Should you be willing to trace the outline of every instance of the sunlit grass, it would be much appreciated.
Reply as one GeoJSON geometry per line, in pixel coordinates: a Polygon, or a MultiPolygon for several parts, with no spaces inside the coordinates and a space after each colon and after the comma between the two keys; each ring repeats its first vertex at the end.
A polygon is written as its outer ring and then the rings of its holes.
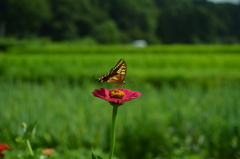
{"type": "MultiPolygon", "coordinates": [[[[122,154],[127,156],[129,152],[124,148],[126,143],[140,144],[142,139],[147,137],[145,151],[157,155],[169,156],[172,153],[166,153],[159,149],[159,153],[154,152],[159,148],[154,144],[159,144],[167,149],[172,150],[181,147],[185,147],[183,155],[199,153],[204,156],[215,155],[209,151],[217,151],[221,150],[221,142],[225,142],[225,148],[229,147],[240,134],[234,131],[239,126],[239,122],[238,118],[240,114],[238,107],[240,103],[238,99],[239,95],[240,86],[232,84],[226,85],[219,87],[214,86],[205,88],[195,84],[185,86],[181,84],[173,87],[168,85],[156,88],[148,84],[142,86],[128,84],[125,87],[142,93],[141,98],[129,102],[119,108],[117,138],[121,144],[117,145],[116,152],[120,157],[122,154]],[[195,150],[191,145],[194,145],[199,148],[195,150]],[[135,139],[131,137],[138,137],[135,139]],[[205,140],[201,142],[198,140],[205,140]]],[[[43,147],[51,147],[55,148],[66,147],[67,149],[88,148],[92,146],[106,150],[109,143],[109,127],[111,119],[111,106],[106,102],[94,97],[91,93],[95,88],[99,88],[101,86],[88,83],[82,85],[74,84],[70,85],[63,82],[55,83],[51,82],[43,84],[25,83],[20,82],[16,83],[2,83],[0,87],[1,115],[1,120],[0,127],[5,127],[1,130],[2,142],[14,144],[13,139],[20,133],[20,123],[25,122],[38,121],[37,136],[32,145],[43,147]]],[[[136,156],[141,152],[133,147],[131,151],[136,156]]],[[[238,147],[232,147],[232,152],[236,153],[238,147]]]]}
{"type": "MultiPolygon", "coordinates": [[[[56,79],[76,81],[89,81],[92,75],[101,76],[110,70],[116,63],[120,59],[124,59],[127,63],[128,70],[127,71],[127,79],[131,81],[140,80],[143,82],[152,82],[156,83],[164,81],[172,81],[179,80],[183,81],[194,80],[200,80],[206,82],[206,83],[213,80],[220,81],[228,80],[239,81],[240,77],[239,71],[240,69],[240,54],[232,53],[229,48],[229,53],[224,54],[220,52],[216,53],[203,54],[199,53],[184,53],[184,49],[181,53],[172,53],[168,54],[160,53],[159,54],[151,53],[151,47],[145,53],[141,52],[132,54],[124,54],[114,53],[110,54],[106,53],[97,53],[87,54],[79,52],[78,54],[68,53],[70,54],[63,54],[59,53],[55,54],[0,54],[0,79],[5,80],[19,80],[17,79],[32,81],[43,81],[51,79],[56,79]]],[[[199,47],[196,47],[195,50],[198,51],[199,47]]],[[[160,45],[158,49],[162,49],[160,45]]]]}
{"type": "Polygon", "coordinates": [[[56,148],[56,154],[51,158],[59,158],[63,153],[65,157],[78,158],[87,158],[87,151],[93,146],[95,150],[104,155],[109,149],[109,138],[111,118],[111,107],[106,101],[93,97],[92,90],[100,88],[114,88],[115,86],[105,83],[98,83],[97,79],[92,78],[93,75],[100,76],[106,73],[116,64],[119,59],[125,59],[128,69],[124,88],[141,92],[142,96],[121,106],[118,113],[117,130],[116,156],[123,159],[134,158],[142,159],[165,158],[176,158],[187,157],[195,159],[206,158],[239,158],[239,140],[240,136],[239,129],[240,103],[239,99],[240,91],[240,62],[239,45],[233,45],[218,46],[206,45],[191,46],[186,45],[160,46],[151,46],[143,49],[135,48],[131,46],[120,46],[80,47],[56,44],[52,46],[32,46],[13,48],[8,53],[0,54],[0,136],[1,142],[9,144],[12,148],[8,153],[22,151],[22,146],[15,143],[14,139],[21,133],[21,122],[29,123],[38,120],[36,139],[32,141],[33,147],[56,148]],[[129,145],[132,145],[130,150],[129,145]]]}

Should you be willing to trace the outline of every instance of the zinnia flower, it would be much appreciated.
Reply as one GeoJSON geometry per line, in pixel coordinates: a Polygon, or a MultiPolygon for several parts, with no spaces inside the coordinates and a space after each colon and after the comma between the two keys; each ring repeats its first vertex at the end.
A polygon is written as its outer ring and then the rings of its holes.
{"type": "Polygon", "coordinates": [[[4,144],[0,143],[0,157],[4,157],[4,154],[2,154],[2,151],[10,149],[10,147],[6,144],[4,144]]]}
{"type": "Polygon", "coordinates": [[[112,104],[121,105],[126,102],[131,100],[140,96],[142,94],[139,92],[135,92],[128,89],[119,88],[117,89],[113,89],[107,90],[103,88],[100,88],[100,90],[97,89],[92,92],[95,97],[98,97],[103,99],[111,103],[112,104]]]}

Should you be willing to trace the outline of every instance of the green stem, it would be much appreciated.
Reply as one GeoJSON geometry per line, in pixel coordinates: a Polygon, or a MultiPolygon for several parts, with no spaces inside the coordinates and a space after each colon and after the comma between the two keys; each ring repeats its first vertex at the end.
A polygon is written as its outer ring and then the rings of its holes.
{"type": "Polygon", "coordinates": [[[31,145],[29,141],[30,140],[26,140],[26,142],[30,155],[33,156],[34,155],[33,151],[31,147],[31,145]]]}
{"type": "Polygon", "coordinates": [[[110,150],[109,159],[111,159],[113,155],[115,143],[115,137],[116,123],[116,119],[118,108],[118,106],[113,106],[112,115],[112,121],[111,136],[111,145],[110,150]]]}

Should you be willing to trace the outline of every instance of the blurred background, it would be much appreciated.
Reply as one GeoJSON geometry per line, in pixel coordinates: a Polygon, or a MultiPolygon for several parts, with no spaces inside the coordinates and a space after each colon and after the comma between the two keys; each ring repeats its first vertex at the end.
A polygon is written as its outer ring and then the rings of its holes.
{"type": "Polygon", "coordinates": [[[108,0],[0,0],[0,142],[9,144],[12,150],[4,152],[7,159],[17,154],[25,154],[24,145],[15,142],[15,138],[21,134],[21,122],[31,123],[38,120],[36,138],[30,142],[36,152],[39,148],[52,148],[56,150],[52,158],[86,159],[91,157],[90,149],[93,147],[96,153],[106,157],[109,151],[109,138],[111,119],[111,107],[106,101],[93,97],[92,93],[95,89],[104,88],[109,89],[117,87],[106,83],[99,83],[97,79],[92,78],[93,74],[97,77],[104,75],[121,59],[125,60],[127,64],[126,84],[124,88],[141,92],[142,96],[123,105],[119,109],[116,138],[115,159],[176,159],[181,158],[192,159],[240,159],[240,119],[239,100],[240,92],[240,0],[234,0],[108,0]]]}
{"type": "Polygon", "coordinates": [[[174,43],[186,43],[190,44],[197,43],[239,43],[240,39],[240,25],[239,0],[213,0],[209,1],[205,0],[143,0],[139,1],[117,0],[116,1],[106,0],[102,1],[98,0],[37,0],[33,1],[25,0],[20,1],[14,0],[1,0],[0,5],[0,37],[5,38],[10,37],[20,39],[39,39],[47,41],[85,40],[102,44],[119,44],[130,43],[134,40],[139,39],[143,39],[152,44],[165,43],[169,44],[174,43]]]}

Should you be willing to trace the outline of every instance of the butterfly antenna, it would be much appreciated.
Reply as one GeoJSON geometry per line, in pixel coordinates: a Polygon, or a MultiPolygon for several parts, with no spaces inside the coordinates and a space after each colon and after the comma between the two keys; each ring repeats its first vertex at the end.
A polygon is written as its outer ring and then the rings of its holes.
{"type": "Polygon", "coordinates": [[[99,78],[95,75],[94,75],[91,77],[97,79],[99,78]]]}
{"type": "Polygon", "coordinates": [[[130,83],[134,83],[134,81],[129,81],[130,83]]]}

